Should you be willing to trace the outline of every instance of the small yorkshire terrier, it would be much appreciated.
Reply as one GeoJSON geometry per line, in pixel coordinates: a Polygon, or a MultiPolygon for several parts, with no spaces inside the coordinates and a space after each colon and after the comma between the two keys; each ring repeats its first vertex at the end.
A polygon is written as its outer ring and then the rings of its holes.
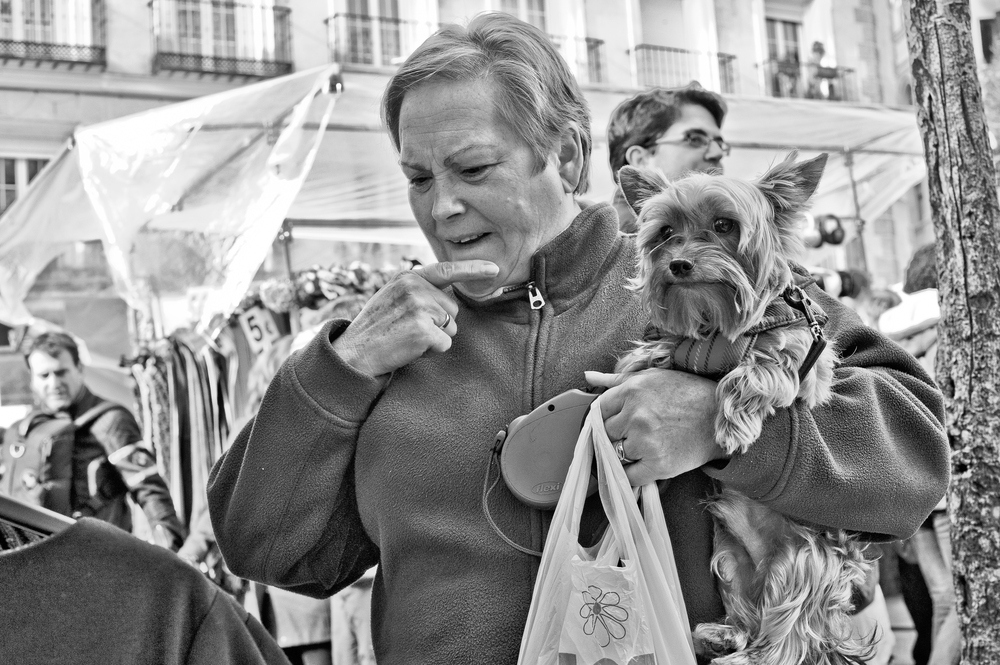
{"type": "MultiPolygon", "coordinates": [[[[790,261],[803,249],[797,226],[823,172],[827,154],[799,163],[794,152],[754,182],[706,174],[693,174],[670,184],[654,171],[624,166],[618,174],[625,198],[638,215],[639,270],[630,287],[637,291],[651,322],[644,340],[618,362],[617,372],[635,372],[652,367],[684,370],[718,379],[715,441],[729,454],[747,451],[760,436],[763,418],[801,398],[810,408],[830,400],[836,354],[821,330],[826,317],[794,282],[790,261]]],[[[718,578],[727,615],[725,624],[698,624],[693,633],[697,653],[717,665],[838,665],[867,662],[873,651],[872,640],[854,637],[850,620],[853,586],[862,584],[872,564],[865,558],[863,542],[841,530],[824,530],[794,521],[732,489],[724,488],[708,505],[716,521],[712,570],[718,578]]]]}

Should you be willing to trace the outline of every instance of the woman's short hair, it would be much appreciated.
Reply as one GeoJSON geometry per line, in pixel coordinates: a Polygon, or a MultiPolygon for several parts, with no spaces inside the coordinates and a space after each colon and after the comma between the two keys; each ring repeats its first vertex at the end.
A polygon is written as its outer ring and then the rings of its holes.
{"type": "Polygon", "coordinates": [[[727,105],[721,96],[705,89],[695,81],[682,88],[672,89],[656,88],[640,92],[622,102],[612,111],[607,132],[610,166],[616,182],[618,172],[626,163],[626,153],[631,146],[651,148],[679,117],[684,105],[700,105],[711,114],[717,125],[721,127],[727,111],[727,105]]]}
{"type": "Polygon", "coordinates": [[[583,152],[583,169],[575,193],[585,193],[589,184],[589,167],[592,145],[589,108],[576,80],[565,61],[543,31],[508,14],[493,12],[476,15],[467,27],[447,24],[425,40],[406,60],[390,80],[382,99],[382,116],[396,150],[400,149],[400,111],[407,92],[429,81],[469,81],[483,79],[494,82],[496,112],[507,127],[532,149],[538,171],[543,169],[547,153],[556,146],[569,122],[576,122],[579,128],[583,152]]]}

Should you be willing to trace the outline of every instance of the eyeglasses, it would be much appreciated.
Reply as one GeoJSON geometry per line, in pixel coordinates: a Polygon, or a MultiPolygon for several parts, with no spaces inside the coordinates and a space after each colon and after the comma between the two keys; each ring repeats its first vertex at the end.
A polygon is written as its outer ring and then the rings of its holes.
{"type": "Polygon", "coordinates": [[[720,137],[711,137],[702,131],[696,130],[689,130],[679,139],[660,139],[654,142],[654,145],[665,144],[682,144],[692,149],[696,149],[707,150],[712,143],[716,143],[724,156],[729,156],[732,147],[720,137]]]}

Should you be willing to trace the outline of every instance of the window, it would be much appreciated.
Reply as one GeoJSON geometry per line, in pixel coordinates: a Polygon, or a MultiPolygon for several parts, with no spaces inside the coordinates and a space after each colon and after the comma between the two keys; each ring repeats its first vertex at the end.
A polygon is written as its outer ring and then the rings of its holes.
{"type": "Polygon", "coordinates": [[[398,0],[380,0],[379,5],[380,28],[382,59],[382,63],[392,63],[401,57],[401,42],[398,0]]]}
{"type": "Polygon", "coordinates": [[[368,13],[367,0],[348,0],[347,51],[347,61],[359,64],[374,64],[374,53],[372,47],[372,31],[371,18],[368,13]]]}
{"type": "Polygon", "coordinates": [[[189,3],[181,1],[177,6],[177,32],[180,52],[191,54],[201,54],[201,9],[197,1],[189,3]]]}
{"type": "Polygon", "coordinates": [[[0,158],[0,214],[2,214],[26,188],[28,184],[33,180],[49,160],[36,159],[0,158]]]}
{"type": "Polygon", "coordinates": [[[54,42],[53,25],[53,0],[23,0],[23,5],[25,32],[25,41],[41,43],[50,43],[54,42]]]}
{"type": "Polygon", "coordinates": [[[0,181],[0,211],[4,211],[16,199],[16,185],[15,172],[16,160],[7,158],[0,159],[0,168],[2,168],[2,181],[0,181]]]}
{"type": "Polygon", "coordinates": [[[237,56],[236,17],[236,6],[232,3],[213,0],[212,6],[213,18],[213,30],[214,52],[216,56],[233,58],[237,56]]]}
{"type": "Polygon", "coordinates": [[[13,17],[12,4],[11,0],[0,0],[0,39],[13,39],[13,17]]]}
{"type": "Polygon", "coordinates": [[[768,18],[766,22],[768,53],[768,70],[771,95],[777,97],[795,97],[800,96],[801,61],[800,38],[801,24],[790,21],[768,18]]]}
{"type": "Polygon", "coordinates": [[[795,22],[772,19],[767,19],[766,23],[767,31],[769,58],[776,61],[789,60],[800,61],[800,37],[801,25],[795,22]]]}
{"type": "Polygon", "coordinates": [[[27,178],[27,182],[29,183],[34,180],[34,179],[42,169],[47,164],[48,160],[38,159],[25,159],[27,178]]]}
{"type": "Polygon", "coordinates": [[[545,0],[500,0],[499,7],[499,11],[511,14],[535,26],[544,31],[546,31],[545,0]]]}
{"type": "Polygon", "coordinates": [[[979,23],[982,46],[982,54],[983,60],[986,64],[990,64],[992,60],[994,45],[994,18],[987,20],[980,20],[979,23]]]}

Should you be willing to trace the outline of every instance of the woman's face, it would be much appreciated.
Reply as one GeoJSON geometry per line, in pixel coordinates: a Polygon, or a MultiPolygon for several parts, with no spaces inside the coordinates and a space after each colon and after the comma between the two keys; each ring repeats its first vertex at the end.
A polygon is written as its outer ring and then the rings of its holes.
{"type": "Polygon", "coordinates": [[[413,213],[439,261],[478,259],[492,261],[500,268],[496,279],[462,283],[460,289],[471,296],[486,296],[501,286],[520,284],[528,279],[531,255],[570,225],[578,209],[560,176],[557,150],[550,151],[543,169],[536,173],[532,151],[494,116],[493,83],[481,80],[460,82],[432,81],[407,92],[400,111],[400,163],[409,183],[409,200],[413,213]]]}

